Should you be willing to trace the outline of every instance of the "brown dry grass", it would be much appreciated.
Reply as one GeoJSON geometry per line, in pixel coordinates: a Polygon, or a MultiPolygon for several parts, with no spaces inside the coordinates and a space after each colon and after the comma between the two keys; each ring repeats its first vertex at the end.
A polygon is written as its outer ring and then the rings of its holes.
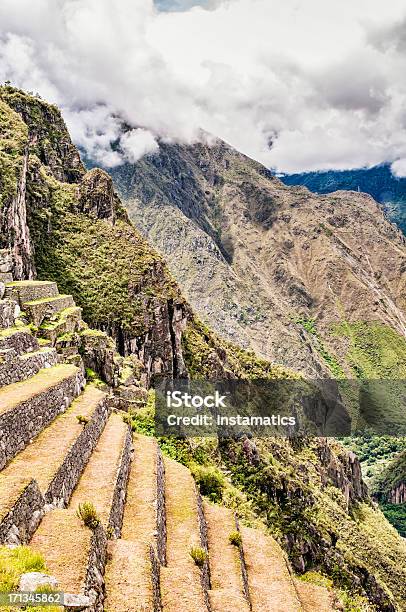
{"type": "Polygon", "coordinates": [[[331,612],[335,610],[332,599],[333,599],[332,595],[327,588],[309,583],[299,580],[295,580],[295,584],[301,601],[304,612],[331,612]]]}
{"type": "Polygon", "coordinates": [[[66,412],[58,416],[52,424],[48,427],[0,473],[0,518],[4,516],[13,505],[22,491],[31,479],[35,479],[44,494],[48,487],[69,449],[83,429],[83,425],[78,423],[76,415],[82,415],[90,418],[105,394],[91,385],[88,385],[82,395],[74,401],[66,412]]]}
{"type": "Polygon", "coordinates": [[[167,548],[168,568],[161,568],[161,588],[164,612],[202,612],[205,608],[200,579],[200,571],[189,554],[192,546],[199,546],[200,542],[194,481],[188,469],[172,460],[165,457],[166,483],[166,498],[168,549],[167,548]]]}
{"type": "Polygon", "coordinates": [[[298,612],[302,609],[293,583],[285,562],[282,549],[273,538],[253,529],[243,527],[241,530],[244,550],[248,573],[249,586],[253,612],[298,612]]]}
{"type": "Polygon", "coordinates": [[[153,611],[151,572],[151,567],[149,555],[149,544],[153,544],[155,539],[154,534],[156,527],[156,463],[157,445],[155,440],[146,436],[134,435],[134,441],[135,451],[131,468],[127,492],[127,498],[123,520],[122,539],[109,543],[109,557],[106,569],[106,599],[105,608],[108,612],[153,611]]]}
{"type": "Polygon", "coordinates": [[[108,555],[109,559],[106,569],[106,596],[104,608],[106,612],[154,612],[151,583],[151,569],[148,545],[142,542],[132,542],[124,540],[109,541],[108,548],[108,555]]]}
{"type": "Polygon", "coordinates": [[[135,450],[129,480],[127,492],[127,498],[124,515],[122,533],[122,539],[139,542],[154,543],[154,533],[156,529],[156,509],[154,505],[156,500],[156,465],[157,445],[155,440],[146,436],[134,435],[134,442],[135,450]]]}
{"type": "Polygon", "coordinates": [[[9,385],[0,389],[0,414],[13,409],[21,403],[28,400],[37,395],[59,384],[66,379],[75,376],[78,370],[77,368],[71,365],[61,364],[51,368],[40,370],[39,373],[27,380],[9,385]]]}
{"type": "Polygon", "coordinates": [[[232,511],[220,506],[213,505],[205,501],[204,506],[205,517],[207,522],[210,557],[211,584],[210,599],[213,612],[233,612],[237,610],[243,612],[249,612],[249,606],[243,594],[243,588],[239,548],[229,543],[229,534],[235,531],[235,523],[232,511]]]}
{"type": "Polygon", "coordinates": [[[90,546],[92,531],[84,526],[73,510],[54,510],[45,516],[31,542],[31,547],[42,554],[45,559],[48,572],[57,578],[60,589],[65,592],[78,594],[82,592],[86,576],[87,563],[90,546]]]}
{"type": "Polygon", "coordinates": [[[127,430],[127,426],[119,415],[111,414],[106,426],[79,482],[71,498],[70,507],[76,510],[81,503],[92,502],[105,528],[108,522],[117,474],[125,437],[127,430]]]}

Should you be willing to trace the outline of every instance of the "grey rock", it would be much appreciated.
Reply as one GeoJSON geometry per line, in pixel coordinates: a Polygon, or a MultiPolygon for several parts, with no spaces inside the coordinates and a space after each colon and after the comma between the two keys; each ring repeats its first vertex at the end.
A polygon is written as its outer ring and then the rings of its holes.
{"type": "Polygon", "coordinates": [[[40,572],[29,572],[21,575],[19,585],[19,590],[24,591],[35,592],[39,587],[44,585],[48,585],[53,588],[56,588],[58,585],[57,579],[53,577],[40,572]]]}
{"type": "Polygon", "coordinates": [[[90,596],[66,593],[64,595],[64,607],[68,609],[77,610],[81,610],[90,606],[92,602],[90,596]]]}

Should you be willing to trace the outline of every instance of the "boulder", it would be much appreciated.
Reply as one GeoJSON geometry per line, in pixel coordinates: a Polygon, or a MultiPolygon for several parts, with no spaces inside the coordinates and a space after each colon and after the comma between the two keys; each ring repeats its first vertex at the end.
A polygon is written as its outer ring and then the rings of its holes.
{"type": "Polygon", "coordinates": [[[55,577],[47,575],[43,573],[39,572],[29,572],[21,575],[19,585],[19,590],[26,592],[34,592],[40,587],[47,585],[55,589],[58,587],[58,583],[55,577]]]}

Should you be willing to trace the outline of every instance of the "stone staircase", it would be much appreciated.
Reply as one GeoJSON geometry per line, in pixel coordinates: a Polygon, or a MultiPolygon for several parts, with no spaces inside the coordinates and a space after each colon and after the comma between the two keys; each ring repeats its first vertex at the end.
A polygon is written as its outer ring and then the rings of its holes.
{"type": "Polygon", "coordinates": [[[55,283],[31,282],[7,283],[0,300],[0,545],[28,544],[44,556],[49,574],[55,577],[61,590],[67,593],[65,608],[93,612],[267,612],[326,611],[334,609],[329,590],[298,581],[292,575],[282,549],[271,536],[239,525],[232,511],[202,500],[189,469],[170,459],[163,457],[155,439],[132,433],[117,409],[109,387],[100,388],[86,382],[79,352],[62,350],[61,336],[85,332],[96,337],[81,320],[80,312],[70,296],[60,296],[55,283]],[[97,513],[97,519],[90,529],[78,515],[78,507],[91,502],[97,513]],[[241,542],[230,544],[230,533],[240,533],[241,542]]]}

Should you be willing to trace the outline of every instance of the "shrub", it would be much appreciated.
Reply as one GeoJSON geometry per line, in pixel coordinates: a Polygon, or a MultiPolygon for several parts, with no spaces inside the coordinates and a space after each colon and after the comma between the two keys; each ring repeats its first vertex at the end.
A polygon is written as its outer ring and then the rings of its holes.
{"type": "Polygon", "coordinates": [[[208,558],[208,554],[206,550],[200,547],[192,547],[190,551],[190,555],[193,559],[195,563],[198,567],[203,567],[208,558]]]}
{"type": "Polygon", "coordinates": [[[77,415],[76,417],[79,424],[81,424],[85,425],[89,422],[89,418],[82,415],[77,415]]]}
{"type": "Polygon", "coordinates": [[[229,538],[229,543],[233,545],[239,547],[242,545],[242,540],[241,533],[238,531],[234,531],[230,533],[229,538]]]}
{"type": "Polygon", "coordinates": [[[79,505],[77,512],[77,516],[83,521],[84,525],[94,530],[100,523],[100,519],[94,506],[91,502],[85,502],[79,505]]]}
{"type": "Polygon", "coordinates": [[[196,463],[191,463],[189,467],[193,475],[201,493],[203,495],[207,496],[212,502],[221,502],[223,495],[223,490],[225,486],[225,479],[223,474],[219,470],[212,466],[203,466],[196,463]]]}

